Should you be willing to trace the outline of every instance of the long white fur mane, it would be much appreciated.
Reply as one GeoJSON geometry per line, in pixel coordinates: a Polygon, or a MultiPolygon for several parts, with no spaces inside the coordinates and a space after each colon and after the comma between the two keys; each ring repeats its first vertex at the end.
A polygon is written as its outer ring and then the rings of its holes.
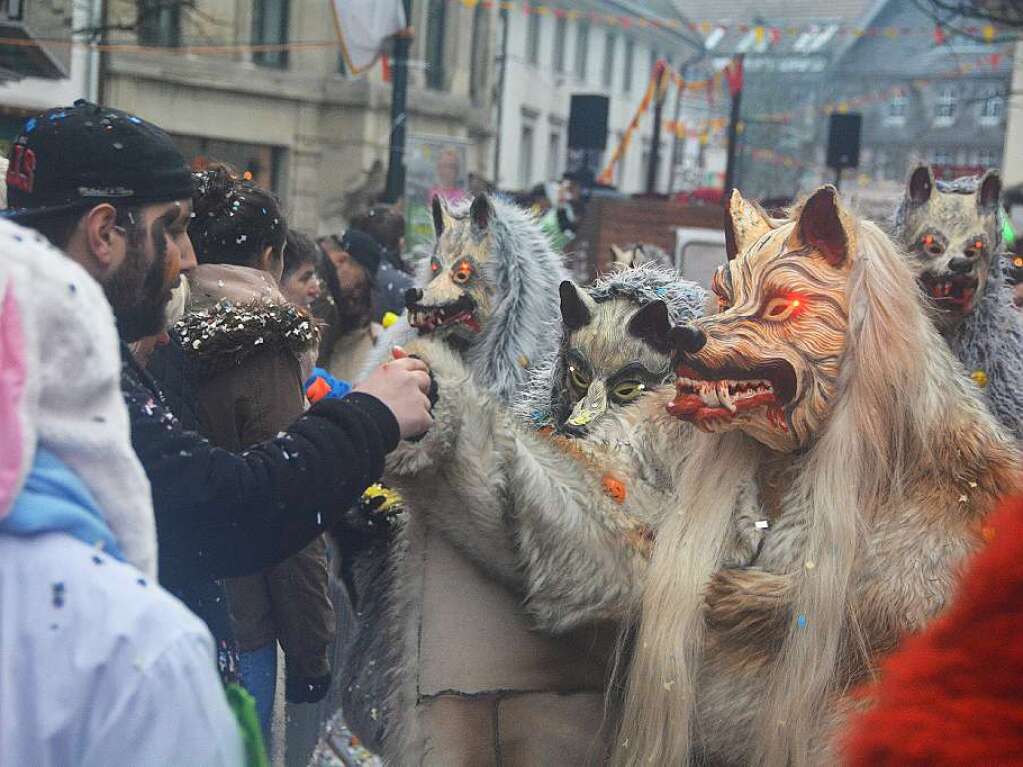
{"type": "MultiPolygon", "coordinates": [[[[848,289],[850,313],[847,344],[833,410],[814,443],[799,458],[795,480],[782,502],[783,514],[802,517],[805,537],[788,572],[796,582],[793,613],[809,617],[804,626],[793,624],[779,655],[773,659],[767,696],[760,704],[755,764],[776,767],[808,763],[811,736],[832,702],[845,668],[869,665],[853,605],[855,568],[860,564],[865,529],[903,503],[920,483],[939,484],[956,450],[957,429],[979,421],[996,428],[971,391],[969,383],[928,319],[913,277],[893,243],[870,221],[854,223],[856,248],[848,289]],[[801,565],[813,560],[812,577],[801,565]]],[[[702,617],[704,585],[721,565],[721,547],[736,507],[752,485],[766,448],[745,435],[736,433],[698,436],[680,483],[679,508],[658,532],[647,581],[613,763],[620,766],[694,764],[696,732],[694,696],[707,631],[702,617]]]]}

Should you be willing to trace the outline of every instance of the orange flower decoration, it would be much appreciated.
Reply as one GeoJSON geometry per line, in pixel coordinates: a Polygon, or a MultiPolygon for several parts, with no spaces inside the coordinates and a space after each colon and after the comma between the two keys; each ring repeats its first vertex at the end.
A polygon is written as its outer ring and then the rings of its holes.
{"type": "Polygon", "coordinates": [[[605,493],[617,503],[621,504],[625,501],[627,493],[625,484],[621,481],[609,474],[605,474],[601,480],[602,487],[605,493]]]}

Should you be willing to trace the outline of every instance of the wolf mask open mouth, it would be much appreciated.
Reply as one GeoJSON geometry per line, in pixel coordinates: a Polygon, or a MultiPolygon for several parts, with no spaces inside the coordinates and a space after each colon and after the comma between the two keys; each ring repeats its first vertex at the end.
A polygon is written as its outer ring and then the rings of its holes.
{"type": "Polygon", "coordinates": [[[701,371],[690,365],[680,365],[676,370],[676,397],[667,407],[671,415],[691,422],[704,431],[714,431],[717,426],[729,423],[736,418],[764,408],[771,424],[780,429],[788,430],[783,407],[792,400],[795,390],[795,373],[787,363],[779,362],[763,366],[755,371],[731,370],[701,371]]]}
{"type": "Polygon", "coordinates": [[[456,301],[440,306],[426,306],[416,303],[408,304],[409,318],[409,324],[417,329],[422,334],[426,334],[440,328],[464,325],[475,333],[481,332],[481,326],[476,315],[477,304],[469,295],[462,295],[456,301]]]}
{"type": "Polygon", "coordinates": [[[919,280],[924,290],[940,309],[959,312],[965,314],[972,310],[973,300],[978,287],[978,277],[973,275],[939,274],[927,272],[920,276],[919,280]]]}

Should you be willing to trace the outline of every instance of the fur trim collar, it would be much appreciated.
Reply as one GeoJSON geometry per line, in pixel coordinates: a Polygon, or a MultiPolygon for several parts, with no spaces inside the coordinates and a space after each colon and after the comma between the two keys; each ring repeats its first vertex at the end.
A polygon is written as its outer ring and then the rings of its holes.
{"type": "Polygon", "coordinates": [[[236,304],[224,299],[209,308],[186,315],[175,327],[185,351],[197,361],[202,376],[209,376],[228,368],[236,366],[254,354],[267,349],[288,349],[299,358],[319,341],[319,332],[315,323],[309,315],[293,305],[258,301],[236,304]]]}

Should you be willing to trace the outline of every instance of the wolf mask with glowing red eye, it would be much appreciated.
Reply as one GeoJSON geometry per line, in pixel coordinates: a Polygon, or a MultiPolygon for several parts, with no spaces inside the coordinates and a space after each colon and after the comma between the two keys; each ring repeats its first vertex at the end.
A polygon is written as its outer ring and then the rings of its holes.
{"type": "Polygon", "coordinates": [[[430,261],[428,279],[424,288],[410,288],[405,295],[411,325],[422,334],[433,333],[439,336],[470,342],[478,337],[491,314],[493,286],[484,272],[492,256],[493,244],[492,222],[495,216],[495,209],[487,195],[480,195],[473,200],[467,212],[455,215],[440,196],[434,197],[432,211],[437,243],[430,261]]]}
{"type": "Polygon", "coordinates": [[[788,220],[772,220],[757,204],[745,200],[734,190],[728,204],[725,223],[728,260],[715,275],[712,287],[718,299],[718,312],[687,325],[673,327],[665,338],[647,340],[674,353],[677,394],[668,411],[708,432],[740,429],[775,450],[791,451],[806,445],[828,414],[835,389],[848,328],[847,288],[854,233],[832,187],[826,185],[813,194],[788,220]]]}

